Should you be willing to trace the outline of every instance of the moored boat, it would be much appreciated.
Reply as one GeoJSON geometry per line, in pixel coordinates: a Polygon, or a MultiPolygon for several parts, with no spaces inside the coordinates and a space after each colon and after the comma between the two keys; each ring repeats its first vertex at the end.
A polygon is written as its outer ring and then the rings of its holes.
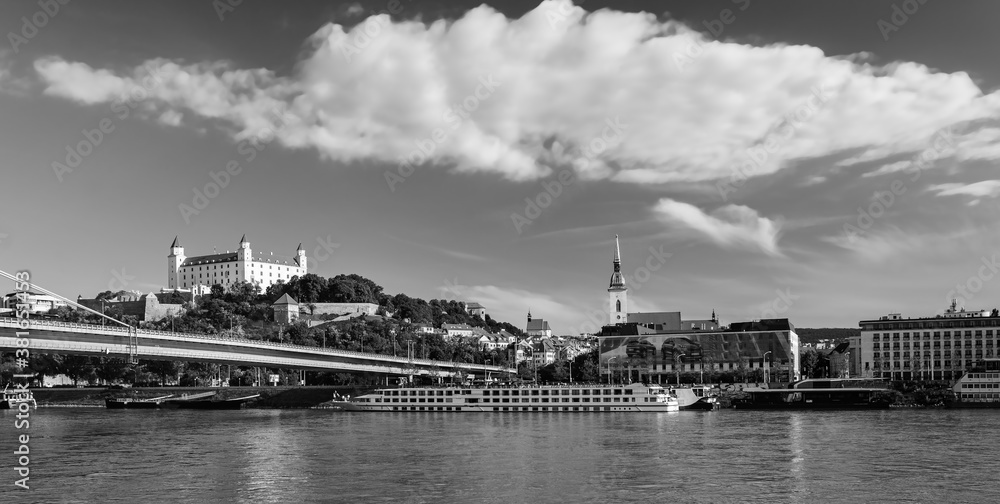
{"type": "Polygon", "coordinates": [[[678,401],[680,410],[711,410],[720,409],[718,398],[712,392],[710,387],[706,386],[693,386],[691,387],[678,387],[670,389],[670,393],[676,397],[678,401]]]}
{"type": "Polygon", "coordinates": [[[259,397],[260,393],[248,396],[222,400],[195,400],[179,402],[177,404],[180,409],[217,410],[235,410],[244,409],[249,402],[259,397]]]}
{"type": "Polygon", "coordinates": [[[136,398],[132,397],[106,398],[106,409],[155,409],[160,408],[162,403],[173,395],[169,395],[151,398],[136,398]]]}
{"type": "Polygon", "coordinates": [[[885,398],[889,383],[876,379],[806,379],[782,388],[749,388],[743,390],[747,397],[733,401],[733,406],[738,409],[870,409],[887,408],[891,405],[885,398]]]}
{"type": "Polygon", "coordinates": [[[32,405],[37,409],[37,404],[31,391],[27,389],[9,389],[5,387],[0,398],[0,409],[18,409],[20,403],[26,403],[32,405]]]}
{"type": "Polygon", "coordinates": [[[959,379],[953,387],[954,397],[953,401],[946,403],[947,408],[1000,408],[1000,358],[988,358],[979,361],[972,366],[971,370],[959,379]]]}
{"type": "Polygon", "coordinates": [[[340,401],[332,404],[349,411],[451,412],[670,412],[679,410],[679,401],[660,385],[631,384],[627,385],[580,385],[522,386],[409,387],[380,389],[352,400],[340,401]]]}

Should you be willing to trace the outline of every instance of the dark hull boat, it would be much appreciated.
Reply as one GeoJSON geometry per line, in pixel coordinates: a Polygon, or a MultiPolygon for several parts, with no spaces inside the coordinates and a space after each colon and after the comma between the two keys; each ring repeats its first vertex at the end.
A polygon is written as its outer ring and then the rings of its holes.
{"type": "Polygon", "coordinates": [[[794,410],[843,409],[879,409],[890,408],[890,403],[884,399],[888,384],[880,381],[855,379],[808,379],[793,384],[788,388],[766,388],[744,389],[746,397],[733,401],[733,406],[737,409],[771,409],[794,410]]]}
{"type": "Polygon", "coordinates": [[[259,394],[249,396],[223,400],[194,400],[181,402],[177,402],[178,408],[183,409],[212,410],[235,410],[244,409],[248,402],[259,397],[259,394]]]}
{"type": "Polygon", "coordinates": [[[160,408],[163,402],[173,395],[169,395],[160,397],[139,399],[140,398],[106,398],[106,409],[155,409],[160,408]]]}

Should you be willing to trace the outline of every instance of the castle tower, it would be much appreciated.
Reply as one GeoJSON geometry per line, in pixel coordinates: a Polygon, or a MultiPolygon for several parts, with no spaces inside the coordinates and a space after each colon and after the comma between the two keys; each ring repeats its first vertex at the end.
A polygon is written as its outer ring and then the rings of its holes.
{"type": "Polygon", "coordinates": [[[238,250],[237,251],[237,279],[243,281],[253,283],[255,279],[254,280],[252,272],[253,260],[251,247],[244,234],[240,241],[238,250]]]}
{"type": "Polygon", "coordinates": [[[627,289],[621,271],[620,248],[619,246],[618,235],[616,235],[616,244],[613,263],[613,272],[608,290],[609,294],[609,325],[627,322],[628,307],[627,302],[627,289]]]}
{"type": "Polygon", "coordinates": [[[179,288],[180,285],[179,280],[180,275],[179,274],[180,268],[186,258],[184,254],[184,248],[180,243],[176,235],[175,238],[170,247],[171,251],[170,255],[168,255],[168,288],[175,289],[179,288]]]}
{"type": "Polygon", "coordinates": [[[305,250],[302,247],[301,242],[298,246],[296,251],[297,255],[297,259],[298,265],[302,270],[302,275],[305,275],[307,272],[307,259],[305,254],[305,250]]]}

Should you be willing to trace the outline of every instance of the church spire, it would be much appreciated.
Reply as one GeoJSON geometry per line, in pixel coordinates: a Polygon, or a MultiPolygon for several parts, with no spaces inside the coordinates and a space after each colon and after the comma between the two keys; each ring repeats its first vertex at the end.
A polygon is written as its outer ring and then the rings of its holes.
{"type": "Polygon", "coordinates": [[[616,233],[616,241],[613,265],[614,270],[611,279],[609,290],[622,290],[626,289],[621,271],[621,265],[619,241],[618,235],[616,233]]]}

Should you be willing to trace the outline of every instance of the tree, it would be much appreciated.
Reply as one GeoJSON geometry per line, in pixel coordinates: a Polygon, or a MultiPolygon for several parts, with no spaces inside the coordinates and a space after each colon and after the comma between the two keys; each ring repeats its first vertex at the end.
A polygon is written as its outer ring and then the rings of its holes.
{"type": "Polygon", "coordinates": [[[161,360],[155,360],[153,361],[145,361],[144,366],[147,371],[159,377],[161,384],[165,385],[171,381],[167,379],[168,377],[175,378],[180,368],[180,362],[161,360]]]}
{"type": "Polygon", "coordinates": [[[813,378],[818,369],[819,363],[819,355],[815,348],[811,347],[808,347],[800,354],[801,370],[803,377],[808,378],[813,378]]]}
{"type": "Polygon", "coordinates": [[[95,366],[95,373],[97,377],[107,383],[113,383],[122,379],[130,369],[130,366],[121,358],[101,357],[96,359],[95,366]]]}
{"type": "Polygon", "coordinates": [[[62,373],[71,378],[76,386],[81,379],[85,380],[89,383],[94,378],[96,378],[95,369],[90,357],[77,355],[68,355],[63,357],[61,369],[62,373]]]}

